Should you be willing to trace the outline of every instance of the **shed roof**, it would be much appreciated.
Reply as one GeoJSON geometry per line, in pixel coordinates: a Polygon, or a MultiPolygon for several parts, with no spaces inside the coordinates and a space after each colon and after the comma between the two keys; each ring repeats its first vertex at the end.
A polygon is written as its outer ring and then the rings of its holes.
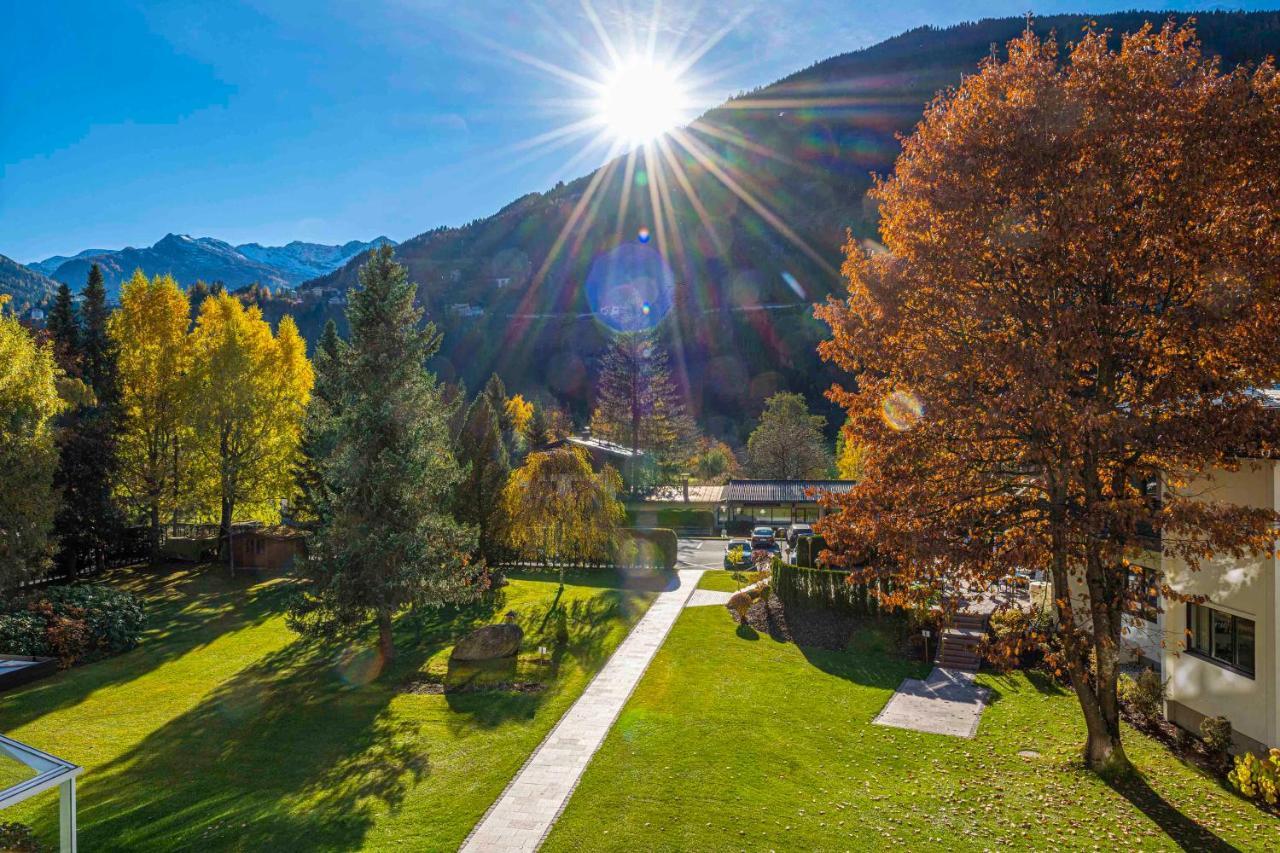
{"type": "Polygon", "coordinates": [[[723,500],[727,502],[748,503],[788,503],[815,502],[820,493],[845,493],[851,490],[856,483],[849,480],[760,480],[732,479],[724,489],[723,500]]]}

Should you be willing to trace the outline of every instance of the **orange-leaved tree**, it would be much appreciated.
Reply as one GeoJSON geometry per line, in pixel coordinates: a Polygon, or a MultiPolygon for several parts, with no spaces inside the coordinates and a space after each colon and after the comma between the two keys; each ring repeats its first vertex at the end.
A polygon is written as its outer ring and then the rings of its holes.
{"type": "Polygon", "coordinates": [[[1018,569],[1046,569],[1052,578],[1062,658],[1087,723],[1087,764],[1100,772],[1125,767],[1116,694],[1123,617],[1139,609],[1127,562],[1147,535],[1160,534],[1164,552],[1195,568],[1213,552],[1264,553],[1274,547],[1273,512],[1195,499],[1187,483],[1195,473],[1239,465],[1235,453],[1274,439],[1273,426],[1257,390],[1280,375],[1280,350],[1275,345],[1280,300],[1280,80],[1271,64],[1226,72],[1201,54],[1191,28],[1148,26],[1111,47],[1109,34],[1086,30],[1063,59],[1054,39],[1027,33],[1009,44],[1008,57],[989,59],[956,89],[938,96],[909,138],[891,176],[873,190],[879,204],[884,252],[849,245],[844,270],[849,298],[817,309],[833,336],[821,345],[822,356],[856,375],[856,390],[833,389],[830,396],[848,410],[850,436],[866,449],[861,482],[820,526],[837,560],[853,570],[876,575],[889,605],[912,606],[939,593],[984,587],[1018,569]],[[854,556],[875,550],[867,569],[852,569],[854,556]]]}

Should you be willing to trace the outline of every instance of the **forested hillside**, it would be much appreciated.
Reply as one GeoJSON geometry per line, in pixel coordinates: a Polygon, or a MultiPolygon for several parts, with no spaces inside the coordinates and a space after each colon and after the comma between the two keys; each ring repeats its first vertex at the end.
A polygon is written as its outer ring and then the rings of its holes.
{"type": "Polygon", "coordinates": [[[57,283],[41,273],[0,254],[0,294],[11,297],[13,309],[22,310],[41,303],[52,296],[57,288],[57,283]]]}
{"type": "MultiPolygon", "coordinates": [[[[864,50],[835,57],[706,113],[669,148],[669,156],[627,165],[625,157],[569,184],[520,198],[494,215],[461,228],[433,230],[404,242],[395,253],[422,287],[421,299],[447,334],[434,365],[445,378],[461,377],[473,389],[495,369],[516,392],[552,394],[582,416],[589,409],[598,356],[622,313],[607,314],[593,296],[592,265],[598,261],[617,274],[619,244],[635,244],[643,227],[671,270],[674,289],[669,317],[662,302],[650,317],[672,349],[675,374],[688,390],[692,409],[708,431],[739,442],[767,396],[779,389],[799,391],[815,402],[834,378],[813,351],[823,331],[808,306],[837,290],[841,248],[847,231],[860,240],[876,236],[875,211],[864,199],[873,172],[888,172],[899,149],[895,134],[910,132],[927,101],[1025,28],[1023,18],[987,20],[946,29],[920,28],[864,50]]],[[[1280,12],[1199,14],[1197,28],[1207,51],[1221,55],[1226,63],[1255,62],[1280,51],[1280,12]]],[[[1165,13],[1126,13],[1093,17],[1061,16],[1036,20],[1034,28],[1070,40],[1090,21],[1122,33],[1165,20],[1165,13]]],[[[345,289],[354,283],[357,261],[304,287],[345,289]]],[[[650,263],[623,272],[651,282],[667,274],[650,263]]]]}

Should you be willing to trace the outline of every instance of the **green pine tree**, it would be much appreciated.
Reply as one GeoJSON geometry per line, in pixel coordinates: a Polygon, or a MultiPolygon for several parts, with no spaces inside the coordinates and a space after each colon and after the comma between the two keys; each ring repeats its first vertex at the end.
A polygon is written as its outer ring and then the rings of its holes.
{"type": "Polygon", "coordinates": [[[79,328],[70,289],[67,284],[63,283],[59,286],[52,308],[49,313],[46,326],[54,346],[54,354],[61,368],[69,374],[76,375],[75,357],[79,349],[79,328]]]}
{"type": "MultiPolygon", "coordinates": [[[[122,521],[112,493],[117,471],[117,445],[120,427],[119,398],[115,347],[107,331],[108,313],[103,276],[97,264],[92,265],[87,282],[80,326],[70,312],[71,326],[61,327],[66,317],[58,317],[59,328],[55,333],[55,350],[66,345],[68,360],[87,387],[76,404],[68,407],[60,417],[58,471],[55,480],[62,496],[55,522],[60,564],[72,572],[103,567],[110,544],[118,537],[122,521]]],[[[53,313],[61,314],[64,284],[53,313]]],[[[65,302],[69,313],[71,306],[69,290],[65,302]]]]}
{"type": "Polygon", "coordinates": [[[351,291],[348,312],[351,338],[340,363],[337,392],[340,411],[334,427],[333,448],[323,469],[333,501],[316,534],[313,556],[306,565],[311,587],[294,605],[291,623],[302,631],[326,633],[376,624],[384,660],[394,657],[393,618],[406,607],[431,606],[472,597],[481,586],[469,570],[467,556],[475,547],[475,533],[459,525],[448,511],[454,487],[462,475],[452,452],[447,415],[438,384],[424,364],[439,348],[441,337],[432,323],[423,324],[421,312],[414,305],[416,286],[408,281],[405,268],[394,261],[390,246],[374,252],[359,273],[360,287],[351,291]]]}
{"type": "Polygon", "coordinates": [[[459,521],[475,528],[477,533],[477,553],[491,566],[500,556],[500,548],[505,536],[505,514],[501,495],[510,471],[509,455],[502,436],[500,419],[493,410],[490,396],[484,392],[469,407],[459,443],[460,460],[465,466],[465,473],[456,490],[455,513],[459,521]]]}
{"type": "Polygon", "coordinates": [[[330,489],[331,484],[325,473],[334,446],[335,428],[340,411],[340,391],[342,351],[345,345],[339,337],[335,321],[329,318],[317,344],[313,359],[315,380],[304,421],[302,436],[299,445],[299,459],[295,469],[295,478],[298,487],[294,515],[297,520],[314,527],[322,524],[327,517],[332,500],[330,489]]]}

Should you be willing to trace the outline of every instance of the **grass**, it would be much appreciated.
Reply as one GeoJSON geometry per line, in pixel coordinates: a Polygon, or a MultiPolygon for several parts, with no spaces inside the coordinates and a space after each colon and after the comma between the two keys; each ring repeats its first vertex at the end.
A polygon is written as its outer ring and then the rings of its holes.
{"type": "MultiPolygon", "coordinates": [[[[740,587],[737,581],[733,579],[731,572],[722,570],[708,570],[703,574],[697,588],[725,592],[736,592],[740,587]]],[[[743,576],[747,579],[740,585],[746,586],[756,581],[759,577],[759,573],[754,571],[742,571],[743,576]]]]}
{"type": "Polygon", "coordinates": [[[903,677],[924,676],[927,666],[899,659],[875,630],[860,632],[846,653],[799,648],[736,626],[724,608],[692,608],[681,616],[586,773],[544,848],[549,851],[617,849],[688,850],[993,849],[1271,849],[1280,844],[1280,823],[1180,762],[1155,742],[1126,728],[1126,747],[1142,776],[1113,788],[1083,769],[1075,759],[1084,729],[1073,695],[1038,677],[1021,674],[979,676],[993,694],[975,739],[965,740],[870,725],[903,677]],[[1020,758],[1020,750],[1035,750],[1039,757],[1020,758]]]}
{"type": "MultiPolygon", "coordinates": [[[[86,767],[79,786],[79,837],[85,850],[246,850],[454,849],[656,595],[657,580],[608,574],[572,577],[561,600],[570,613],[570,643],[553,661],[549,688],[539,693],[496,692],[440,695],[401,692],[402,684],[443,674],[452,637],[515,609],[527,631],[537,629],[557,593],[553,576],[514,575],[498,607],[443,610],[418,623],[406,616],[397,623],[399,657],[384,669],[369,641],[346,647],[304,641],[288,629],[282,614],[293,585],[284,579],[228,581],[221,569],[207,569],[122,573],[114,581],[147,596],[150,626],[140,647],[120,657],[74,669],[0,696],[0,731],[86,767]]],[[[49,844],[56,838],[56,791],[5,811],[4,819],[30,823],[49,844]]]]}

